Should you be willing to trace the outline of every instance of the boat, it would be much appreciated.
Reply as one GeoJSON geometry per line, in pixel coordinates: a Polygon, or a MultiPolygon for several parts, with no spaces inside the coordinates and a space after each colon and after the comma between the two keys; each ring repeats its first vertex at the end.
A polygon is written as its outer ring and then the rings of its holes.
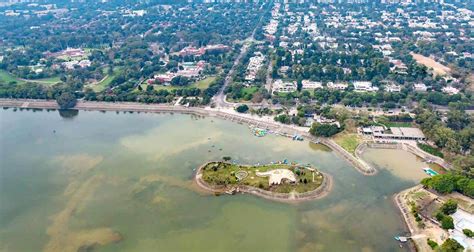
{"type": "Polygon", "coordinates": [[[398,241],[403,243],[408,241],[408,238],[410,237],[399,236],[395,236],[394,239],[398,241]]]}
{"type": "Polygon", "coordinates": [[[428,167],[424,167],[426,168],[423,168],[423,171],[430,176],[435,176],[440,174],[438,173],[432,169],[428,167]]]}

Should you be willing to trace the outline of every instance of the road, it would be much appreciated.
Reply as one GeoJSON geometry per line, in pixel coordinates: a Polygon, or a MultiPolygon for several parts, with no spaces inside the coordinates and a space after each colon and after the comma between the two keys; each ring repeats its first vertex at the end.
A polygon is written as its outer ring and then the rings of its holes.
{"type": "MultiPolygon", "coordinates": [[[[217,94],[213,97],[213,101],[218,108],[227,108],[232,107],[236,104],[226,102],[225,99],[226,98],[224,92],[226,88],[232,81],[232,77],[243,56],[247,54],[248,49],[251,44],[255,42],[255,36],[257,29],[260,25],[263,20],[264,14],[267,10],[262,12],[261,16],[257,24],[252,32],[250,36],[243,41],[243,45],[238,56],[235,60],[232,67],[229,71],[226,77],[223,85],[217,94]]],[[[263,4],[262,7],[263,9],[263,4]]]]}

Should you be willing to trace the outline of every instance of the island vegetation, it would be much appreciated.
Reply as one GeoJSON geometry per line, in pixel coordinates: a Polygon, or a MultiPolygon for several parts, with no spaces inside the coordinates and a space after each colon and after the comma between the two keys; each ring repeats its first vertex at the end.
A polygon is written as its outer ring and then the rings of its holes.
{"type": "Polygon", "coordinates": [[[276,164],[256,165],[242,165],[225,162],[209,162],[202,167],[202,180],[212,187],[231,188],[243,185],[261,189],[272,192],[283,193],[293,193],[291,192],[302,193],[309,192],[315,190],[320,187],[324,179],[323,174],[315,169],[306,166],[280,163],[276,164]],[[277,176],[274,178],[271,176],[277,176]]]}

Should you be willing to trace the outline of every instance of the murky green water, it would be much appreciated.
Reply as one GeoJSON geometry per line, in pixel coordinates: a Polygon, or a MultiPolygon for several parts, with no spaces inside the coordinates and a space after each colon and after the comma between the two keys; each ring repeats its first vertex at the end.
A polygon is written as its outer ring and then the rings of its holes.
{"type": "MultiPolygon", "coordinates": [[[[380,163],[383,169],[374,177],[364,177],[325,147],[274,136],[255,138],[246,126],[214,118],[203,118],[187,115],[80,112],[75,118],[61,118],[57,112],[14,111],[11,109],[0,111],[1,128],[0,199],[0,251],[70,251],[93,248],[97,251],[306,251],[400,251],[392,236],[404,231],[401,220],[391,198],[393,194],[416,183],[399,165],[382,162],[375,157],[382,155],[412,155],[403,153],[379,152],[374,155],[367,153],[367,158],[380,163]],[[204,162],[221,159],[225,155],[243,163],[262,163],[285,159],[311,164],[334,177],[334,189],[326,198],[296,205],[277,203],[247,195],[209,197],[197,191],[191,181],[194,169],[204,162]]],[[[416,179],[423,175],[416,169],[416,179]]],[[[421,162],[413,158],[413,163],[421,162]]]]}

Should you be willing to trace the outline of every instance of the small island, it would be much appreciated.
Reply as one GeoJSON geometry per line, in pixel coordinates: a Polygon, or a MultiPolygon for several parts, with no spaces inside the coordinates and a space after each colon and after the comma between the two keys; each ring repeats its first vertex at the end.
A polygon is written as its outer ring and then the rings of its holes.
{"type": "Polygon", "coordinates": [[[281,201],[299,201],[320,198],[326,195],[329,191],[331,185],[329,176],[312,167],[296,164],[288,164],[284,162],[274,164],[256,165],[244,165],[218,161],[205,163],[197,170],[196,177],[197,184],[208,191],[213,192],[218,195],[223,193],[234,194],[239,192],[252,194],[269,199],[281,201]]]}

